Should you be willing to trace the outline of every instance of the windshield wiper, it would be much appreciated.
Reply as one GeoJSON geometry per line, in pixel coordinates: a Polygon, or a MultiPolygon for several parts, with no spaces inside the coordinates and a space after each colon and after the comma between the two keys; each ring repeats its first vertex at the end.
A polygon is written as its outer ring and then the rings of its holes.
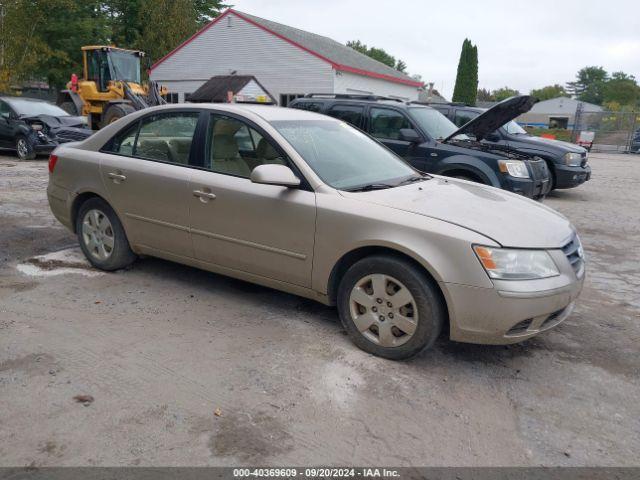
{"type": "Polygon", "coordinates": [[[391,188],[395,187],[396,185],[387,184],[383,183],[372,183],[361,186],[348,189],[344,191],[353,192],[360,192],[376,190],[391,188]]]}
{"type": "Polygon", "coordinates": [[[397,184],[397,186],[404,185],[420,181],[423,181],[431,179],[432,177],[425,175],[421,175],[417,176],[411,176],[397,184]]]}

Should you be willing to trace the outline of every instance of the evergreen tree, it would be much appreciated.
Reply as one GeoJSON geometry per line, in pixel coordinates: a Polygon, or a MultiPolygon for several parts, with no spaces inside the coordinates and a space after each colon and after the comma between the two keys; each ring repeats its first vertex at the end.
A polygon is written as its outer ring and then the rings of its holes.
{"type": "Polygon", "coordinates": [[[475,105],[478,86],[478,56],[477,47],[473,45],[469,39],[465,39],[463,43],[457,71],[456,82],[452,100],[455,102],[460,102],[471,105],[475,105]]]}

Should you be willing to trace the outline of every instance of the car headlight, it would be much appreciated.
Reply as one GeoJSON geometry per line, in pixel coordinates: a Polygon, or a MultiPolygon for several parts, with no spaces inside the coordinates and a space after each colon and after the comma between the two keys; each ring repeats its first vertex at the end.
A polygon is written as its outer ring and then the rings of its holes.
{"type": "Polygon", "coordinates": [[[520,178],[529,178],[530,176],[525,162],[518,160],[499,160],[499,168],[502,173],[506,173],[513,177],[520,178]]]}
{"type": "Polygon", "coordinates": [[[480,246],[474,246],[473,248],[477,256],[490,278],[504,280],[526,280],[547,278],[559,275],[559,271],[548,252],[543,250],[525,250],[480,246]]]}
{"type": "Polygon", "coordinates": [[[565,164],[568,166],[580,166],[582,162],[582,155],[579,153],[566,153],[564,156],[565,164]]]}

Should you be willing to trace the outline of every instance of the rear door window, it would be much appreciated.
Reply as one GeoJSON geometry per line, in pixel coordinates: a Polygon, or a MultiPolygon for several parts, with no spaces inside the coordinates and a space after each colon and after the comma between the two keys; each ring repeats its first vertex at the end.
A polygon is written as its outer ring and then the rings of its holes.
{"type": "Polygon", "coordinates": [[[456,110],[453,121],[456,126],[460,127],[479,116],[480,113],[467,110],[456,110]]]}
{"type": "Polygon", "coordinates": [[[327,114],[335,118],[339,119],[359,128],[362,128],[364,113],[364,107],[360,106],[344,105],[334,105],[328,110],[327,114]]]}
{"type": "Polygon", "coordinates": [[[114,137],[105,150],[113,153],[140,158],[183,165],[188,165],[191,147],[199,116],[199,112],[171,112],[149,115],[114,137]]]}

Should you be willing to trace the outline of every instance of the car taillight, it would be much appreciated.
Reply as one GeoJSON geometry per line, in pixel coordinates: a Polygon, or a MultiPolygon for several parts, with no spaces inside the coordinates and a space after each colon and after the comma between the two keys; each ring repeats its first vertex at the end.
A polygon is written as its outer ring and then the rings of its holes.
{"type": "Polygon", "coordinates": [[[54,169],[58,159],[58,156],[54,154],[52,154],[49,156],[48,167],[49,173],[53,173],[54,169]]]}

